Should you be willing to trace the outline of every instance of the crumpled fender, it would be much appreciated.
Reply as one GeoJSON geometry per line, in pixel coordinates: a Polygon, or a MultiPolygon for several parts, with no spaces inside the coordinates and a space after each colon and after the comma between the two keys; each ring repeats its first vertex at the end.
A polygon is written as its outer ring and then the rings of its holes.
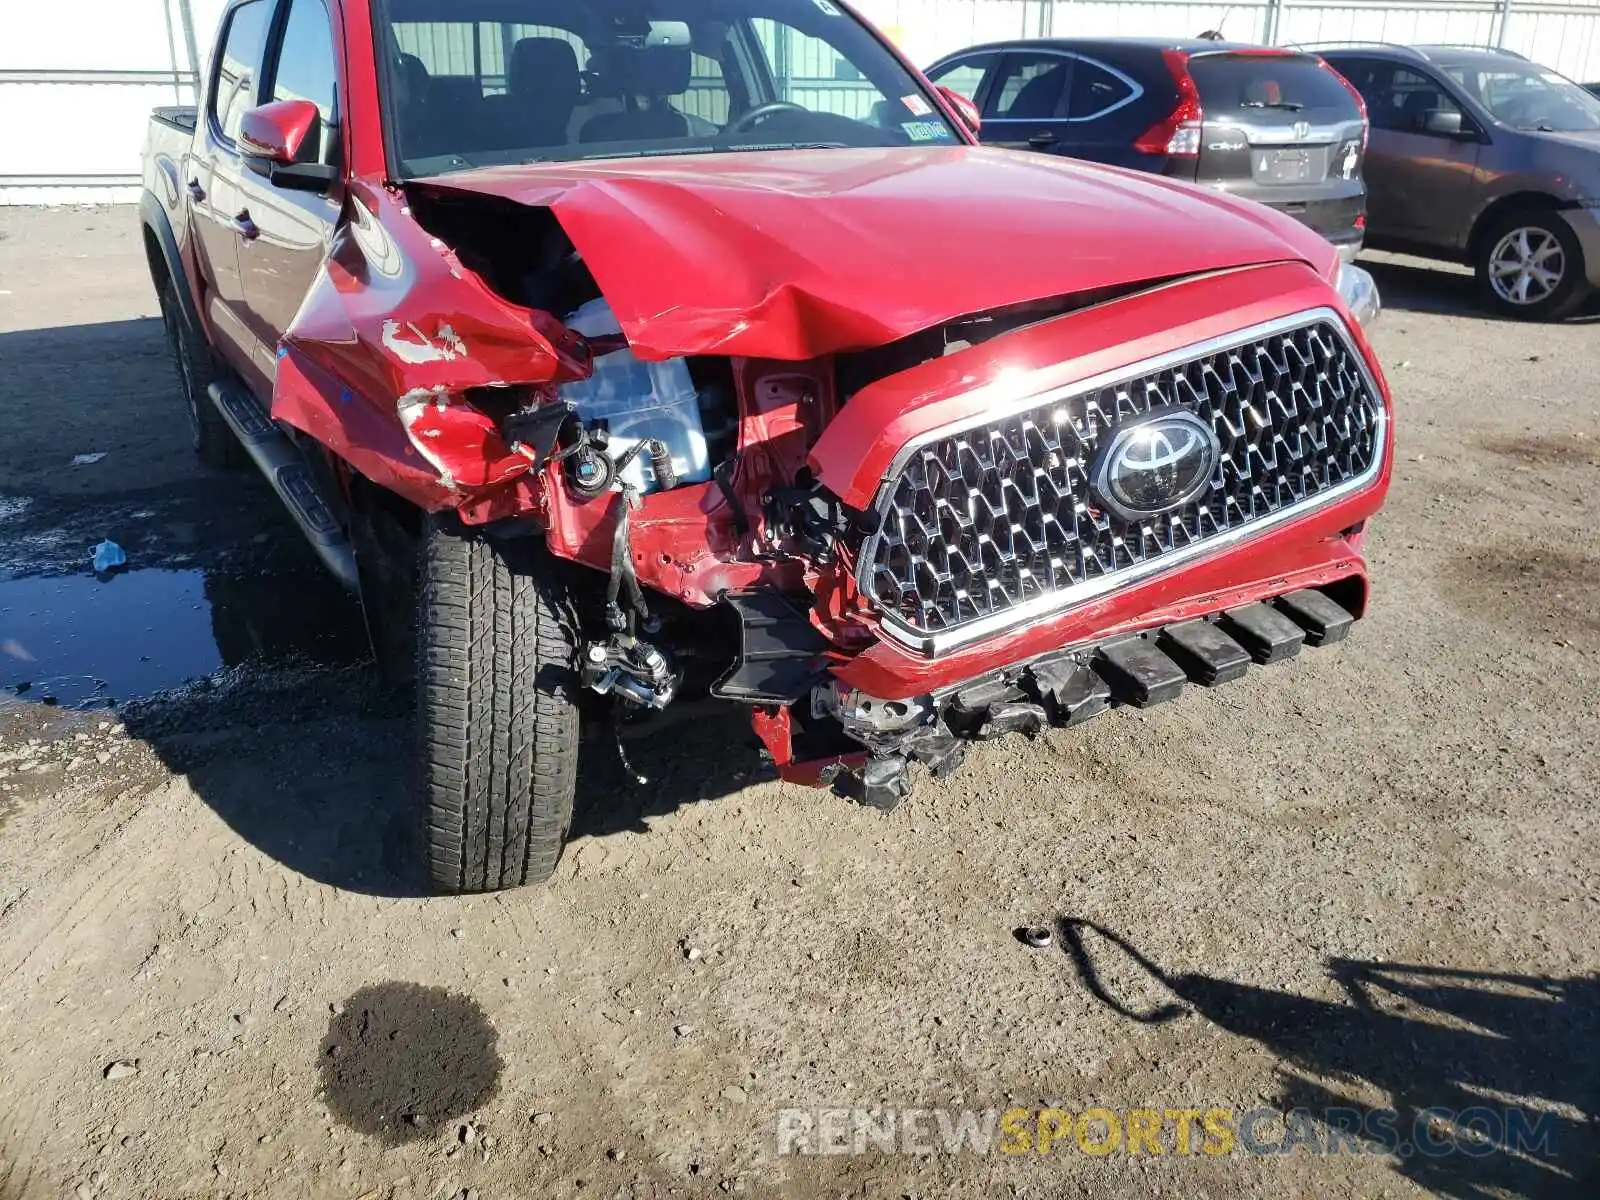
{"type": "Polygon", "coordinates": [[[358,181],[351,186],[344,217],[335,233],[330,252],[280,346],[271,416],[308,434],[373,481],[430,510],[459,506],[530,471],[532,463],[505,444],[493,419],[460,398],[467,389],[546,386],[587,376],[592,366],[586,344],[548,313],[521,307],[494,293],[458,260],[454,252],[414,223],[400,198],[381,187],[358,181]]]}

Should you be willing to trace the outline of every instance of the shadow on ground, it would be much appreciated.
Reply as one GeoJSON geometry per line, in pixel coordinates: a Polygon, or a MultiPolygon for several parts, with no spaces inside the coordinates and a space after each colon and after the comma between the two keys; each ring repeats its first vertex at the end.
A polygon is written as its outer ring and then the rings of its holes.
{"type": "MultiPolygon", "coordinates": [[[[1480,300],[1475,275],[1444,264],[1430,264],[1426,260],[1402,261],[1364,257],[1359,264],[1373,275],[1385,308],[1450,316],[1460,316],[1518,324],[1523,322],[1493,313],[1480,300]]],[[[1600,324],[1600,295],[1586,303],[1582,309],[1563,324],[1600,324]]]]}
{"type": "Polygon", "coordinates": [[[1325,965],[1347,997],[1338,1004],[1200,974],[1170,975],[1118,935],[1089,921],[1062,919],[1062,941],[1084,985],[1098,1001],[1130,1020],[1157,1025],[1193,1014],[1271,1051],[1283,1064],[1275,1107],[1285,1115],[1284,1134],[1262,1139],[1278,1146],[1302,1119],[1321,1128],[1320,1146],[1330,1145],[1329,1134],[1351,1134],[1370,1153],[1390,1153],[1397,1171],[1434,1194],[1464,1200],[1477,1197],[1586,1198],[1600,1194],[1600,1058],[1593,1052],[1600,1032],[1600,975],[1554,978],[1334,958],[1325,965]],[[1103,979],[1109,951],[1126,957],[1113,970],[1133,964],[1177,998],[1139,1011],[1114,995],[1103,979]],[[1355,1096],[1373,1087],[1385,1093],[1395,1116],[1386,1129],[1355,1096]]]}
{"type": "MultiPolygon", "coordinates": [[[[406,899],[426,896],[410,690],[385,685],[369,663],[342,668],[245,672],[128,708],[124,716],[130,733],[151,745],[170,770],[186,775],[193,790],[238,836],[281,864],[314,881],[361,893],[406,899]]],[[[629,761],[649,782],[639,785],[621,768],[613,741],[602,732],[584,741],[572,841],[649,831],[649,821],[693,803],[725,797],[748,785],[761,771],[747,725],[732,714],[680,723],[628,742],[629,761]]]]}

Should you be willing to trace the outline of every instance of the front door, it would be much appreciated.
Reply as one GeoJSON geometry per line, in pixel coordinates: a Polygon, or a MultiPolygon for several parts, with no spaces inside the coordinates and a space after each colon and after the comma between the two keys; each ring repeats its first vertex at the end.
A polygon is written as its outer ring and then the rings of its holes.
{"type": "Polygon", "coordinates": [[[255,103],[272,7],[270,0],[248,0],[230,11],[218,63],[214,67],[206,110],[201,114],[203,151],[188,162],[189,218],[207,287],[201,306],[213,332],[216,348],[237,369],[246,370],[251,356],[239,254],[243,164],[235,141],[243,115],[255,103]]]}
{"type": "MultiPolygon", "coordinates": [[[[266,176],[246,168],[241,178],[240,199],[244,230],[239,239],[239,255],[245,295],[244,313],[251,341],[251,380],[270,395],[278,343],[296,315],[326,257],[341,204],[332,196],[275,187],[266,176]]],[[[262,100],[305,99],[317,104],[320,119],[305,140],[298,162],[338,166],[344,161],[333,27],[323,0],[288,0],[288,13],[268,53],[262,100]]]]}

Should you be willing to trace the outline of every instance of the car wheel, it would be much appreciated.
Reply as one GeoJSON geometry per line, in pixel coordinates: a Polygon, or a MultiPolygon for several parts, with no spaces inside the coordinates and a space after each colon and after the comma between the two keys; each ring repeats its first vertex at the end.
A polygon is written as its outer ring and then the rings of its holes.
{"type": "Polygon", "coordinates": [[[463,528],[454,518],[432,517],[424,529],[420,575],[417,715],[421,744],[424,839],[431,885],[446,893],[480,892],[547,881],[555,869],[572,822],[579,740],[574,625],[554,571],[531,542],[496,542],[463,528]]]}
{"type": "Polygon", "coordinates": [[[1479,285],[1490,308],[1505,315],[1527,320],[1551,320],[1567,315],[1580,304],[1588,292],[1582,250],[1570,228],[1558,214],[1549,211],[1525,210],[1504,216],[1481,240],[1477,266],[1479,285]]]}
{"type": "Polygon", "coordinates": [[[183,318],[174,285],[169,279],[159,292],[161,313],[179,384],[185,402],[193,448],[202,461],[209,466],[227,468],[241,466],[246,460],[245,452],[207,393],[207,388],[219,377],[209,351],[198,335],[183,318]]]}

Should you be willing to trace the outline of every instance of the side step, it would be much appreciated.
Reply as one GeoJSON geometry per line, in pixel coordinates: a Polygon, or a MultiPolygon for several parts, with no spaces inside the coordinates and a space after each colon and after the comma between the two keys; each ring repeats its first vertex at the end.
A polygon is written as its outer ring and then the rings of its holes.
{"type": "Polygon", "coordinates": [[[291,441],[276,427],[256,399],[236,384],[221,382],[211,384],[207,393],[248,454],[265,476],[328,569],[351,593],[360,590],[353,547],[341,523],[324,499],[312,471],[291,441]]]}

